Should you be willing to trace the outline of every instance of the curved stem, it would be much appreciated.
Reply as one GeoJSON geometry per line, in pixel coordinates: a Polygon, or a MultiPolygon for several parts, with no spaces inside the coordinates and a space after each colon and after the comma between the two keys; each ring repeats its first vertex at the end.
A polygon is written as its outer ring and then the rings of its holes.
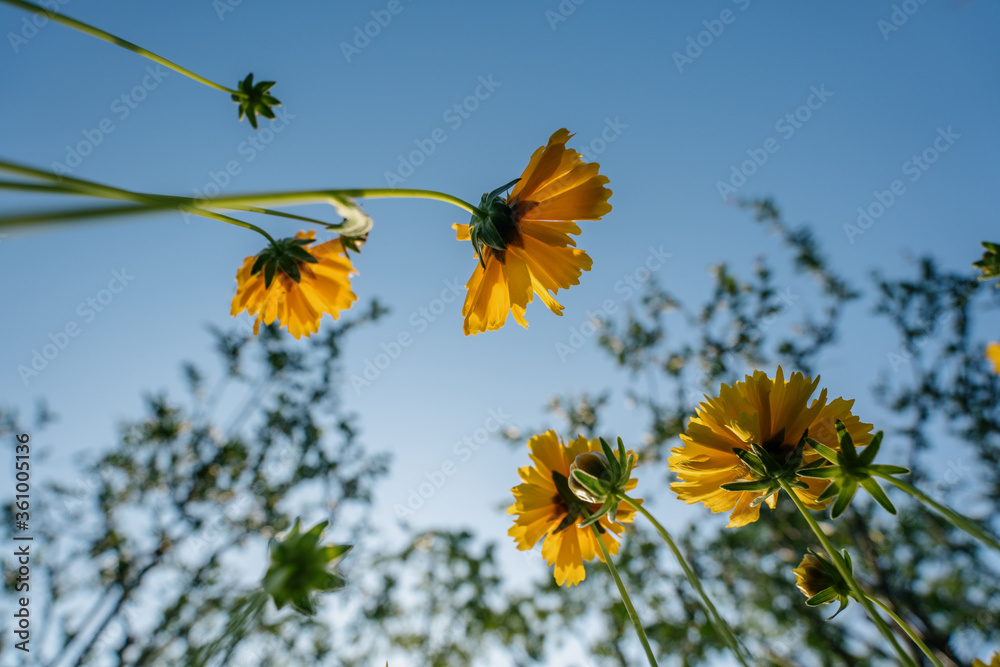
{"type": "Polygon", "coordinates": [[[926,494],[910,484],[895,477],[872,470],[872,474],[881,478],[929,506],[944,516],[955,526],[1000,552],[1000,542],[997,538],[969,519],[944,505],[936,501],[926,494]]]}
{"type": "Polygon", "coordinates": [[[726,643],[736,656],[740,663],[745,666],[749,665],[748,659],[743,648],[735,637],[724,618],[720,615],[715,606],[703,588],[699,578],[690,566],[682,553],[668,532],[641,504],[624,494],[618,494],[620,499],[639,512],[652,524],[667,545],[682,568],[688,580],[699,595],[713,625],[726,643]]]}
{"type": "Polygon", "coordinates": [[[409,189],[371,188],[369,189],[341,189],[266,193],[238,195],[226,197],[217,197],[206,201],[208,206],[224,208],[241,208],[248,205],[287,205],[321,203],[332,198],[416,198],[436,200],[451,204],[474,214],[482,213],[477,207],[457,197],[432,190],[409,189]]]}
{"type": "Polygon", "coordinates": [[[604,560],[608,567],[618,588],[619,592],[633,625],[646,653],[649,662],[652,667],[658,667],[655,657],[650,646],[644,630],[632,603],[627,590],[613,562],[605,544],[596,525],[592,523],[591,528],[595,536],[604,560]]]}
{"type": "Polygon", "coordinates": [[[914,661],[901,647],[892,631],[874,608],[866,595],[844,562],[842,556],[833,546],[829,539],[822,530],[810,511],[803,503],[785,480],[778,480],[782,488],[792,500],[809,525],[839,573],[849,586],[854,598],[858,600],[881,633],[894,649],[903,664],[916,667],[914,661]]]}
{"type": "Polygon", "coordinates": [[[4,3],[26,11],[43,14],[47,18],[102,40],[116,45],[164,66],[207,86],[225,92],[243,97],[241,92],[216,83],[199,75],[133,43],[90,25],[49,10],[44,7],[22,0],[0,0],[4,3]]]}
{"type": "Polygon", "coordinates": [[[936,656],[927,646],[915,631],[896,614],[890,607],[874,596],[868,596],[868,599],[887,613],[895,622],[921,650],[936,667],[944,667],[941,662],[936,656]]]}

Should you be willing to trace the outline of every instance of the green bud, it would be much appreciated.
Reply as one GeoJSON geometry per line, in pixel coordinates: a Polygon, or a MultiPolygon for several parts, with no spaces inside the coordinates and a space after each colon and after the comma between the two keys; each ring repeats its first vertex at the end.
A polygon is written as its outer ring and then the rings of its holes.
{"type": "Polygon", "coordinates": [[[588,452],[578,455],[570,467],[569,488],[577,498],[589,503],[603,503],[607,498],[611,489],[611,467],[607,458],[603,453],[595,452],[588,452]]]}
{"type": "Polygon", "coordinates": [[[296,519],[292,528],[282,540],[272,539],[270,545],[270,566],[262,582],[263,589],[274,601],[278,610],[290,603],[294,609],[306,615],[313,615],[316,611],[316,594],[338,590],[346,586],[346,581],[336,570],[336,565],[353,545],[324,545],[320,543],[328,522],[321,522],[304,533],[300,532],[300,520],[296,519]]]}

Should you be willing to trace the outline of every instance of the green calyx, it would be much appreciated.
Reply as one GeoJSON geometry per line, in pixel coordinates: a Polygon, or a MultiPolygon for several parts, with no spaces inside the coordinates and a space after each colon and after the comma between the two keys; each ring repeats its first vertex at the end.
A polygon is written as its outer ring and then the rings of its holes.
{"type": "MultiPolygon", "coordinates": [[[[759,494],[750,502],[752,507],[758,506],[780,490],[783,481],[795,490],[808,488],[807,484],[798,479],[798,471],[802,464],[804,447],[806,443],[806,433],[791,452],[784,453],[770,442],[762,446],[750,442],[750,449],[733,448],[733,452],[737,455],[745,466],[751,479],[746,481],[731,482],[719,485],[725,490],[735,492],[754,492],[759,494]]],[[[783,440],[784,430],[775,437],[774,442],[779,443],[783,440]]]]}
{"type": "Polygon", "coordinates": [[[275,81],[261,81],[254,85],[252,72],[247,77],[238,83],[238,92],[231,96],[233,102],[239,105],[238,119],[242,120],[245,115],[254,130],[258,129],[257,114],[271,120],[276,116],[270,107],[282,105],[279,101],[268,92],[275,85],[275,81]]]}
{"type": "Polygon", "coordinates": [[[896,510],[872,473],[892,476],[910,473],[907,468],[893,465],[877,465],[873,463],[879,450],[883,435],[882,431],[877,432],[859,455],[851,437],[842,421],[836,420],[836,427],[840,448],[839,452],[812,439],[807,439],[807,443],[823,458],[800,470],[798,475],[805,477],[831,480],[830,484],[817,500],[822,502],[836,497],[831,509],[831,518],[838,518],[849,506],[859,486],[865,489],[879,505],[891,514],[896,514],[896,510]]]}
{"type": "MultiPolygon", "coordinates": [[[[980,243],[985,249],[982,259],[973,263],[973,267],[978,269],[982,272],[978,277],[979,280],[984,281],[1000,277],[1000,244],[993,243],[984,241],[980,243]]],[[[1000,281],[995,285],[1000,289],[1000,281]]]]}
{"type": "Polygon", "coordinates": [[[320,541],[329,522],[321,522],[304,533],[300,532],[300,519],[296,519],[292,528],[282,540],[272,539],[270,543],[270,566],[263,580],[264,591],[273,599],[278,610],[290,603],[296,611],[309,616],[316,614],[316,594],[335,591],[346,587],[346,581],[336,570],[335,566],[352,547],[352,545],[321,545],[320,541]]]}
{"type": "Polygon", "coordinates": [[[470,237],[481,264],[485,268],[484,253],[487,247],[500,251],[506,250],[508,242],[517,236],[517,231],[511,208],[505,200],[500,198],[500,194],[506,191],[521,179],[517,178],[491,192],[483,195],[477,212],[473,214],[470,221],[470,237]]]}
{"type": "MultiPolygon", "coordinates": [[[[798,588],[807,597],[806,604],[812,607],[824,605],[837,601],[840,605],[837,611],[826,620],[831,620],[841,613],[848,605],[853,596],[849,585],[839,572],[834,564],[821,555],[810,549],[808,554],[804,557],[799,567],[793,571],[796,575],[798,588]]],[[[849,553],[844,549],[841,555],[848,570],[853,578],[853,566],[849,553]]]]}
{"type": "Polygon", "coordinates": [[[317,263],[317,259],[304,248],[315,241],[308,239],[286,238],[275,241],[257,255],[251,270],[251,275],[256,275],[264,270],[265,284],[265,289],[269,288],[279,270],[297,283],[301,280],[300,263],[317,263]]]}
{"type": "MultiPolygon", "coordinates": [[[[552,478],[558,493],[566,506],[567,514],[553,532],[558,533],[575,524],[582,518],[590,517],[589,504],[576,497],[569,487],[569,483],[567,477],[558,472],[552,471],[552,478]]],[[[600,524],[597,524],[598,531],[603,533],[604,529],[600,524]]]]}
{"type": "Polygon", "coordinates": [[[578,455],[570,467],[569,489],[576,498],[590,504],[601,503],[601,507],[593,513],[580,527],[585,527],[598,521],[604,516],[608,516],[610,521],[614,522],[620,501],[626,490],[636,459],[634,454],[627,452],[620,436],[617,440],[617,452],[613,451],[609,444],[602,438],[600,442],[603,452],[588,452],[578,455]]]}

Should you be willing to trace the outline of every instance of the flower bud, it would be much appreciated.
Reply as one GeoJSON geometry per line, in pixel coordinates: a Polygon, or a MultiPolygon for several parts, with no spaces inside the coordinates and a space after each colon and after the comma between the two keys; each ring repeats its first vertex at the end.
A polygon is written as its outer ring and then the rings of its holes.
{"type": "Polygon", "coordinates": [[[607,458],[602,452],[586,452],[577,456],[571,465],[568,483],[570,489],[577,498],[589,503],[603,503],[607,498],[611,490],[611,480],[612,474],[611,467],[607,458]]]}

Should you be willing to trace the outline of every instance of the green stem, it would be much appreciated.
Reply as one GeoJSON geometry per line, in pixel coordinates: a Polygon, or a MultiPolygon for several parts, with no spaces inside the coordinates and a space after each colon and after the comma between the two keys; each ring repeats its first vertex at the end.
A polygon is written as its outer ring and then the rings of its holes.
{"type": "Polygon", "coordinates": [[[947,518],[952,524],[1000,552],[1000,540],[966,517],[935,501],[929,496],[910,484],[891,475],[883,474],[873,470],[871,473],[879,477],[928,505],[947,518]]]}
{"type": "Polygon", "coordinates": [[[943,665],[934,653],[929,649],[916,632],[895,613],[891,608],[876,597],[872,596],[868,596],[869,600],[884,610],[921,650],[936,667],[943,667],[943,665]]]}
{"type": "Polygon", "coordinates": [[[915,663],[899,644],[893,632],[874,608],[866,595],[846,565],[841,555],[833,546],[829,539],[822,530],[810,511],[803,503],[786,481],[778,479],[779,484],[792,500],[809,525],[826,552],[828,557],[834,565],[841,576],[848,584],[851,589],[854,598],[858,600],[881,633],[894,649],[903,664],[916,667],[915,663]]]}
{"type": "Polygon", "coordinates": [[[638,615],[633,606],[627,590],[613,562],[596,524],[592,524],[591,527],[604,559],[613,577],[635,630],[646,653],[649,662],[652,667],[657,667],[657,663],[638,615]]]}
{"type": "Polygon", "coordinates": [[[222,208],[242,208],[249,205],[289,205],[321,203],[332,198],[415,198],[436,200],[451,204],[474,214],[482,214],[478,208],[460,198],[432,190],[407,189],[370,188],[368,189],[345,189],[281,192],[237,195],[225,197],[218,197],[205,201],[205,205],[222,208]]]}
{"type": "Polygon", "coordinates": [[[724,618],[720,615],[715,606],[703,588],[699,578],[690,566],[682,553],[668,532],[641,504],[624,494],[617,494],[620,499],[639,512],[652,524],[667,545],[682,568],[688,580],[699,595],[713,625],[742,665],[748,666],[749,662],[744,650],[732,632],[724,618]]]}
{"type": "Polygon", "coordinates": [[[243,97],[243,94],[238,91],[216,83],[197,74],[135,44],[90,25],[49,10],[44,7],[22,0],[0,0],[0,2],[34,13],[39,13],[54,21],[75,29],[81,32],[126,49],[184,75],[198,82],[215,89],[243,97]]]}

